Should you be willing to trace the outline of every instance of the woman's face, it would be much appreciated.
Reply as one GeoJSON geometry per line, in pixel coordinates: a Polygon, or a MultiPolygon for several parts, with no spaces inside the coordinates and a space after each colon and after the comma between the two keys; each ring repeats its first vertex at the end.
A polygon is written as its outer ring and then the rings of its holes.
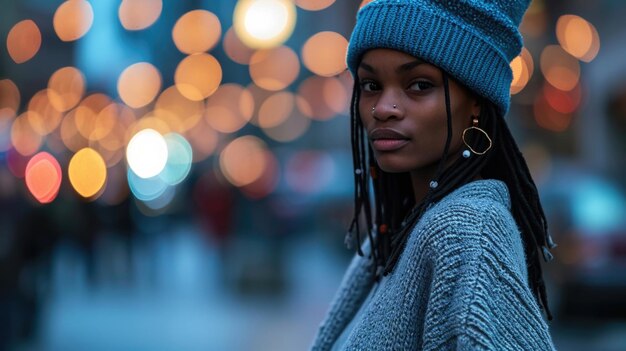
{"type": "MultiPolygon", "coordinates": [[[[445,93],[442,72],[436,67],[405,53],[389,49],[376,49],[366,52],[357,71],[361,91],[359,109],[362,122],[365,127],[378,164],[383,171],[394,173],[403,172],[424,173],[425,177],[433,174],[442,156],[447,136],[445,93]]],[[[480,107],[477,99],[464,88],[453,80],[449,78],[450,103],[452,118],[452,135],[449,160],[450,163],[459,157],[462,144],[462,131],[471,125],[472,116],[478,116],[480,107]]]]}

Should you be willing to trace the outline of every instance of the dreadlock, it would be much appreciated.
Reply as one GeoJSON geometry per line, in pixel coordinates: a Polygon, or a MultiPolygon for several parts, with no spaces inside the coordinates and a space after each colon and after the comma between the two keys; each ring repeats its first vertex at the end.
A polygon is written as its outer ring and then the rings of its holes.
{"type": "MultiPolygon", "coordinates": [[[[363,256],[360,246],[362,230],[359,221],[364,220],[367,236],[372,245],[371,256],[377,279],[393,270],[402,252],[413,227],[428,208],[454,190],[478,177],[502,180],[507,186],[511,195],[512,213],[522,236],[527,263],[529,285],[540,306],[546,313],[548,320],[553,320],[549,308],[539,255],[540,249],[545,262],[553,259],[549,249],[556,247],[547,231],[547,222],[539,199],[538,192],[525,160],[503,118],[492,102],[482,98],[478,126],[491,136],[493,147],[484,155],[457,159],[451,166],[444,169],[452,135],[452,124],[448,77],[444,72],[443,76],[448,132],[443,155],[427,194],[421,202],[416,205],[409,173],[386,173],[378,167],[372,149],[367,140],[359,112],[360,86],[356,76],[351,104],[351,134],[355,187],[355,212],[345,240],[349,247],[354,240],[352,233],[356,234],[357,253],[363,256]],[[370,187],[373,191],[373,209],[371,202],[370,187]]],[[[473,132],[468,141],[477,150],[488,149],[488,140],[473,132]]]]}

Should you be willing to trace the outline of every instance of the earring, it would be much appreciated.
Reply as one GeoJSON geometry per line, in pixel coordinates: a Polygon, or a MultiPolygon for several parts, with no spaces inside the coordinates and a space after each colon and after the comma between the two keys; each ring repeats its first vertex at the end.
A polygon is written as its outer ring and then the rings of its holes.
{"type": "Polygon", "coordinates": [[[483,155],[491,149],[492,145],[492,141],[488,134],[482,129],[478,127],[478,120],[475,116],[472,121],[473,125],[465,129],[462,134],[462,140],[469,150],[464,150],[462,154],[464,158],[470,158],[470,152],[479,155],[483,155]],[[483,134],[486,138],[489,144],[485,150],[479,152],[473,149],[466,140],[466,133],[471,130],[476,130],[483,134]]]}

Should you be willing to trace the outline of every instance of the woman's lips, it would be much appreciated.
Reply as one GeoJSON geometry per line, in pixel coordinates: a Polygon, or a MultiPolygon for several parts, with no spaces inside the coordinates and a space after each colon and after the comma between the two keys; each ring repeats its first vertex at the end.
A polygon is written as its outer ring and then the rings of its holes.
{"type": "Polygon", "coordinates": [[[374,130],[370,133],[369,137],[372,143],[373,148],[378,151],[393,151],[398,149],[404,146],[409,142],[409,138],[403,134],[399,132],[392,129],[386,128],[380,128],[374,130]]]}

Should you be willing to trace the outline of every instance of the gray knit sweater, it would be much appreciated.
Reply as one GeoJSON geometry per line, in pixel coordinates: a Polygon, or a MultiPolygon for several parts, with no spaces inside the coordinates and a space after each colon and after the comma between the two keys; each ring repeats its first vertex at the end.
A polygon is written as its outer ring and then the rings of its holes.
{"type": "MultiPolygon", "coordinates": [[[[392,273],[383,279],[347,337],[344,350],[524,350],[537,351],[554,349],[550,334],[536,301],[528,286],[525,256],[520,235],[510,211],[510,198],[505,184],[495,180],[479,180],[461,187],[430,208],[416,225],[407,241],[406,247],[392,273]]],[[[373,276],[369,258],[356,255],[351,262],[326,318],[322,323],[312,346],[312,350],[330,350],[339,336],[358,311],[373,285],[373,276]]]]}

